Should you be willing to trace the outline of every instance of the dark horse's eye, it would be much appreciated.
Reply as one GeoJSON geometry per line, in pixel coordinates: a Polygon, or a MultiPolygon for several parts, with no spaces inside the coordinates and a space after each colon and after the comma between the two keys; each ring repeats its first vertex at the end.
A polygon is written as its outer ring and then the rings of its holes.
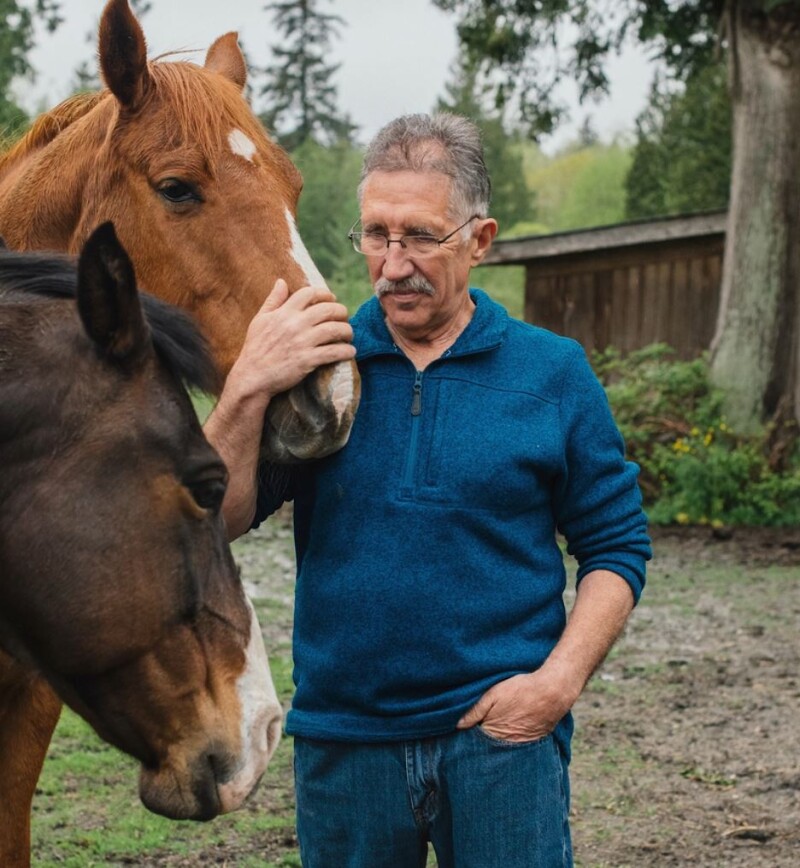
{"type": "Polygon", "coordinates": [[[175,178],[169,178],[158,184],[157,192],[167,201],[173,204],[179,204],[203,201],[198,191],[193,185],[175,178]]]}
{"type": "Polygon", "coordinates": [[[224,479],[220,478],[205,478],[187,482],[186,484],[192,495],[195,501],[201,508],[210,510],[216,514],[220,510],[226,489],[226,483],[224,479]]]}

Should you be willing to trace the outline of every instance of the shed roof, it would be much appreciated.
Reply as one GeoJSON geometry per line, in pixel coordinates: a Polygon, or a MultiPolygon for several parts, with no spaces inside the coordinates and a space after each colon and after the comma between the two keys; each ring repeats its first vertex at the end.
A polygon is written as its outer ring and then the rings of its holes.
{"type": "Polygon", "coordinates": [[[710,212],[629,222],[574,231],[523,237],[495,241],[483,264],[492,265],[523,263],[529,260],[569,256],[630,248],[642,245],[675,243],[683,240],[725,235],[727,211],[710,212]]]}

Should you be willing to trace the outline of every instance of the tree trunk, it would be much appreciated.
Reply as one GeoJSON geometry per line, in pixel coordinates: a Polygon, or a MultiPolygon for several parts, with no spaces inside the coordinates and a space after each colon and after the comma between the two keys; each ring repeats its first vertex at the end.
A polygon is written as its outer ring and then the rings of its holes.
{"type": "Polygon", "coordinates": [[[734,128],[734,162],[720,308],[712,349],[712,377],[726,394],[725,411],[729,424],[740,433],[755,433],[770,419],[795,426],[800,414],[800,3],[790,2],[778,6],[768,14],[762,11],[764,0],[729,0],[727,12],[734,128]]]}

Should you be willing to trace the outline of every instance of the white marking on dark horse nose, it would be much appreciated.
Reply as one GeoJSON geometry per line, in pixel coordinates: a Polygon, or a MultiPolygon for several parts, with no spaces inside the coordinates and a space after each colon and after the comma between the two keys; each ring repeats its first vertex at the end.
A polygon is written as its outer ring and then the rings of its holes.
{"type": "Polygon", "coordinates": [[[238,808],[258,782],[278,744],[281,732],[282,711],[271,676],[266,652],[261,632],[252,603],[247,600],[251,615],[251,628],[249,644],[246,650],[246,666],[236,684],[242,712],[240,726],[241,752],[239,768],[230,781],[218,785],[218,792],[222,814],[238,808]]]}
{"type": "Polygon", "coordinates": [[[240,130],[234,129],[229,133],[228,140],[229,145],[233,153],[244,158],[253,163],[253,158],[256,152],[256,147],[252,140],[240,130]]]}

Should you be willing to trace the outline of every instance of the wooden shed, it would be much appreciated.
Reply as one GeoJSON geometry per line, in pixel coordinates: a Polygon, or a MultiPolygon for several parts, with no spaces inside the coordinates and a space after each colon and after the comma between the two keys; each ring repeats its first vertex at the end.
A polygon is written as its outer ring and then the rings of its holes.
{"type": "Polygon", "coordinates": [[[496,241],[485,263],[489,265],[523,264],[526,270],[524,319],[580,341],[587,351],[613,346],[625,352],[656,342],[668,342],[682,358],[691,358],[708,348],[714,331],[719,300],[726,220],[725,211],[633,222],[564,233],[496,241]]]}

